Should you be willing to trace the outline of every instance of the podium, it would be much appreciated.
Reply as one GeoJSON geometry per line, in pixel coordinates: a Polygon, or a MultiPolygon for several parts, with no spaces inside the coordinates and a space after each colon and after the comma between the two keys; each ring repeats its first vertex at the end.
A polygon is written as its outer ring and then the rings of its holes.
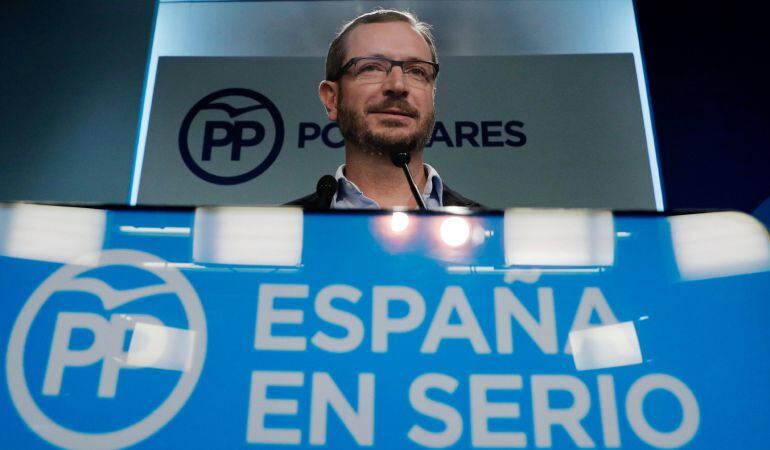
{"type": "Polygon", "coordinates": [[[770,241],[766,228],[749,216],[729,211],[672,215],[591,210],[514,209],[503,211],[349,211],[311,212],[289,207],[147,208],[104,208],[0,204],[0,356],[5,364],[0,408],[5,448],[276,448],[629,448],[761,449],[769,439],[770,366],[768,362],[770,270],[770,241]]]}

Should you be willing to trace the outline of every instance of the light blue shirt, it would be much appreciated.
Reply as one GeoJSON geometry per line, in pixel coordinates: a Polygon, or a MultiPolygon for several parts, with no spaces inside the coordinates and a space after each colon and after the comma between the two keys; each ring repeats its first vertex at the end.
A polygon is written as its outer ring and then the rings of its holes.
{"type": "MultiPolygon", "coordinates": [[[[380,209],[380,206],[372,199],[364,195],[362,191],[352,182],[345,177],[344,172],[345,165],[340,165],[335,174],[337,182],[337,191],[332,199],[331,206],[332,209],[380,209]]],[[[423,164],[427,171],[427,181],[422,196],[428,209],[431,210],[443,207],[443,183],[437,171],[431,166],[427,164],[423,164]]]]}

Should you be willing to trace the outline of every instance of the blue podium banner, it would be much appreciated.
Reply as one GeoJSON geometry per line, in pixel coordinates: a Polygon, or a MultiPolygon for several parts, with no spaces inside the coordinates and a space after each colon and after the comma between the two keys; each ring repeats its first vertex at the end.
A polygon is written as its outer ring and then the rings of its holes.
{"type": "Polygon", "coordinates": [[[118,210],[11,204],[0,207],[0,356],[4,364],[0,398],[1,448],[318,448],[624,448],[764,449],[770,439],[770,366],[768,362],[770,270],[770,242],[766,228],[748,216],[730,212],[664,216],[574,210],[517,210],[479,214],[456,211],[420,215],[402,212],[311,213],[291,208],[225,208],[118,210]]]}

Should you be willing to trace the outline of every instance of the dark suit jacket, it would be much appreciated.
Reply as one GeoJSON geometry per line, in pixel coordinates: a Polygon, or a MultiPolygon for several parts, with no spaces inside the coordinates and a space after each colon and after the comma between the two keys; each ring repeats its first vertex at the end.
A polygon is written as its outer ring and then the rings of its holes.
{"type": "MultiPolygon", "coordinates": [[[[304,208],[326,210],[330,209],[332,196],[327,196],[327,198],[321,198],[317,192],[287,203],[286,205],[301,206],[304,208]]],[[[458,206],[474,208],[484,208],[484,206],[474,201],[464,197],[444,184],[443,189],[443,206],[458,206]]]]}

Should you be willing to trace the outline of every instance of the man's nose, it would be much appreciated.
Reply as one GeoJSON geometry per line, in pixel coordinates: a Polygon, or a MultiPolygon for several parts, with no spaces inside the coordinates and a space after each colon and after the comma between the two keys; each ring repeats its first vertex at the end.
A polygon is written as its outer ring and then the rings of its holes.
{"type": "Polygon", "coordinates": [[[386,94],[402,96],[406,95],[408,91],[402,67],[394,66],[387,75],[383,83],[383,89],[386,94]]]}

